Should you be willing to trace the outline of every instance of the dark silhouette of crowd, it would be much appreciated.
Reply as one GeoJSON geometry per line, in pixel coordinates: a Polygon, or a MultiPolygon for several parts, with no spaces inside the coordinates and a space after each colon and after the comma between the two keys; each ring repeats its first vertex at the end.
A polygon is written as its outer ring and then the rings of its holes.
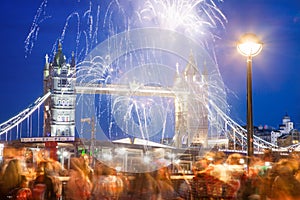
{"type": "Polygon", "coordinates": [[[65,169],[59,162],[49,158],[43,153],[37,155],[36,164],[31,166],[26,165],[23,158],[19,156],[7,158],[1,163],[0,174],[0,199],[33,200],[56,200],[60,199],[73,200],[295,200],[300,199],[300,184],[299,157],[297,153],[291,153],[284,157],[280,156],[275,158],[270,150],[266,150],[263,155],[253,156],[249,161],[249,168],[246,164],[248,158],[242,154],[236,153],[226,154],[221,151],[212,151],[207,153],[193,163],[191,175],[179,174],[174,178],[174,168],[180,168],[176,164],[166,165],[147,172],[134,173],[120,172],[100,161],[94,160],[93,165],[87,155],[81,155],[70,158],[69,169],[65,169]]]}

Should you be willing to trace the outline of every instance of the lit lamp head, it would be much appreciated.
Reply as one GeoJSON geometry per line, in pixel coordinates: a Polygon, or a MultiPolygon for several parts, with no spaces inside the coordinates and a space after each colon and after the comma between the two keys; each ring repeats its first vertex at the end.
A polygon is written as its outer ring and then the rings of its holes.
{"type": "Polygon", "coordinates": [[[251,57],[253,57],[257,55],[261,52],[263,45],[263,44],[255,34],[251,33],[245,33],[240,39],[237,44],[237,48],[238,52],[244,56],[251,57]]]}

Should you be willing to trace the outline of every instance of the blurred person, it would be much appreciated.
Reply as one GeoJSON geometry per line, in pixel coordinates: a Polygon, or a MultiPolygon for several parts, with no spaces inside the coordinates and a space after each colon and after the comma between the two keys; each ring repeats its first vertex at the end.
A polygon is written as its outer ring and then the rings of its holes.
{"type": "Polygon", "coordinates": [[[0,194],[1,196],[5,196],[12,190],[16,188],[20,187],[24,178],[21,174],[22,174],[22,168],[21,163],[19,159],[11,159],[8,163],[6,168],[5,168],[2,176],[1,179],[0,194]]]}
{"type": "Polygon", "coordinates": [[[219,151],[214,153],[212,161],[209,165],[206,170],[207,170],[208,175],[205,177],[207,182],[207,190],[208,196],[215,198],[222,198],[223,194],[223,189],[225,184],[229,179],[226,166],[224,164],[226,156],[224,152],[219,151]]]}
{"type": "Polygon", "coordinates": [[[156,181],[158,185],[160,198],[162,200],[168,200],[177,199],[181,199],[179,195],[175,190],[172,183],[170,173],[167,167],[162,167],[160,168],[154,172],[154,176],[156,181]]]}
{"type": "Polygon", "coordinates": [[[209,171],[210,175],[224,182],[225,182],[229,179],[228,178],[226,170],[226,166],[224,164],[226,157],[225,153],[220,151],[215,153],[213,158],[213,162],[208,165],[207,170],[209,171]]]}
{"type": "Polygon", "coordinates": [[[21,182],[19,186],[15,188],[8,192],[7,199],[24,200],[32,200],[32,192],[28,186],[28,182],[26,176],[21,175],[21,182]]]}
{"type": "Polygon", "coordinates": [[[214,160],[215,154],[215,152],[211,151],[210,152],[206,152],[203,158],[204,159],[205,159],[208,165],[212,164],[214,160]]]}
{"type": "Polygon", "coordinates": [[[115,200],[119,199],[120,196],[123,191],[124,186],[123,181],[116,173],[116,170],[107,166],[103,164],[97,164],[95,170],[95,174],[93,183],[92,194],[92,200],[115,200]]]}
{"type": "Polygon", "coordinates": [[[33,198],[35,199],[39,199],[43,198],[47,200],[53,200],[57,199],[60,195],[61,194],[60,190],[61,186],[60,185],[60,181],[54,176],[55,172],[53,168],[52,163],[48,161],[41,161],[39,164],[37,171],[37,176],[33,183],[32,188],[33,186],[32,192],[33,190],[33,198]]]}
{"type": "Polygon", "coordinates": [[[257,157],[253,156],[251,159],[250,164],[248,171],[248,174],[244,174],[246,175],[241,179],[241,186],[239,192],[239,199],[245,200],[250,199],[261,199],[261,196],[264,192],[264,174],[265,176],[264,168],[265,162],[264,164],[263,160],[257,157]]]}
{"type": "Polygon", "coordinates": [[[157,183],[154,178],[153,178],[149,172],[145,172],[143,173],[139,173],[135,174],[134,180],[132,184],[132,191],[130,191],[130,195],[129,199],[132,200],[159,200],[159,188],[157,183]]]}
{"type": "Polygon", "coordinates": [[[90,173],[86,166],[86,161],[81,157],[72,157],[71,160],[70,165],[70,169],[69,174],[70,178],[66,185],[66,192],[65,190],[66,198],[68,200],[88,200],[91,196],[92,183],[89,177],[90,173]]]}
{"type": "Polygon", "coordinates": [[[276,176],[273,181],[271,187],[271,199],[278,200],[289,200],[300,199],[300,182],[296,179],[295,175],[297,167],[297,163],[293,160],[285,159],[281,159],[276,165],[276,169],[275,167],[276,172],[276,176]]]}
{"type": "Polygon", "coordinates": [[[191,181],[191,195],[193,200],[196,200],[209,199],[209,197],[207,187],[207,176],[209,176],[209,171],[207,171],[209,164],[208,160],[205,158],[203,158],[194,163],[194,164],[192,168],[194,175],[193,179],[191,181]]]}
{"type": "Polygon", "coordinates": [[[237,199],[239,190],[240,190],[241,184],[241,183],[245,177],[245,172],[243,164],[244,164],[244,159],[242,155],[237,153],[232,153],[234,154],[229,155],[225,162],[227,166],[227,171],[229,179],[225,182],[225,184],[223,188],[223,195],[225,199],[237,199]]]}

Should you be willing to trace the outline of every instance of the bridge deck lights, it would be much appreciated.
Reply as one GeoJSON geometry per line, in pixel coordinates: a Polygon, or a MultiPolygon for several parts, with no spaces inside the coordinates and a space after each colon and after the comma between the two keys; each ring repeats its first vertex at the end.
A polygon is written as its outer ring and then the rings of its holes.
{"type": "Polygon", "coordinates": [[[253,155],[253,122],[252,101],[252,57],[256,56],[257,55],[261,52],[263,45],[263,44],[255,34],[251,33],[247,33],[243,35],[237,43],[237,49],[240,54],[247,57],[247,144],[248,168],[249,170],[250,159],[253,155]]]}

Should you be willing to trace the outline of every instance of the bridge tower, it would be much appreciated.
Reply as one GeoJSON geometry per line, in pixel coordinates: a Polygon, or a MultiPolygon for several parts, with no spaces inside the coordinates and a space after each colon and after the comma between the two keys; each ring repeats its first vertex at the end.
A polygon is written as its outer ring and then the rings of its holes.
{"type": "MultiPolygon", "coordinates": [[[[51,121],[51,109],[50,111],[51,105],[51,98],[47,98],[44,103],[44,116],[43,131],[43,135],[46,136],[50,136],[51,134],[51,125],[50,127],[51,121]]],[[[50,67],[48,54],[46,54],[45,59],[45,64],[43,72],[44,72],[43,85],[44,95],[51,91],[51,80],[50,71],[49,67],[50,67]]]]}
{"type": "Polygon", "coordinates": [[[183,94],[179,92],[176,94],[175,103],[175,125],[176,123],[174,140],[176,148],[188,147],[192,145],[197,145],[207,147],[208,123],[208,111],[206,106],[206,102],[207,88],[204,83],[205,79],[205,73],[201,77],[195,62],[192,52],[191,52],[188,63],[184,70],[182,74],[179,73],[178,66],[177,67],[174,85],[174,91],[189,91],[183,94]]]}
{"type": "MultiPolygon", "coordinates": [[[[44,94],[51,92],[51,96],[44,104],[44,136],[49,137],[75,137],[75,112],[76,96],[75,91],[76,75],[75,77],[76,71],[74,53],[72,53],[72,58],[70,63],[66,63],[66,58],[62,51],[62,45],[59,41],[58,50],[55,55],[53,61],[49,63],[47,54],[46,57],[44,72],[44,94]]],[[[58,142],[46,142],[46,146],[50,148],[56,148],[58,142]]]]}

